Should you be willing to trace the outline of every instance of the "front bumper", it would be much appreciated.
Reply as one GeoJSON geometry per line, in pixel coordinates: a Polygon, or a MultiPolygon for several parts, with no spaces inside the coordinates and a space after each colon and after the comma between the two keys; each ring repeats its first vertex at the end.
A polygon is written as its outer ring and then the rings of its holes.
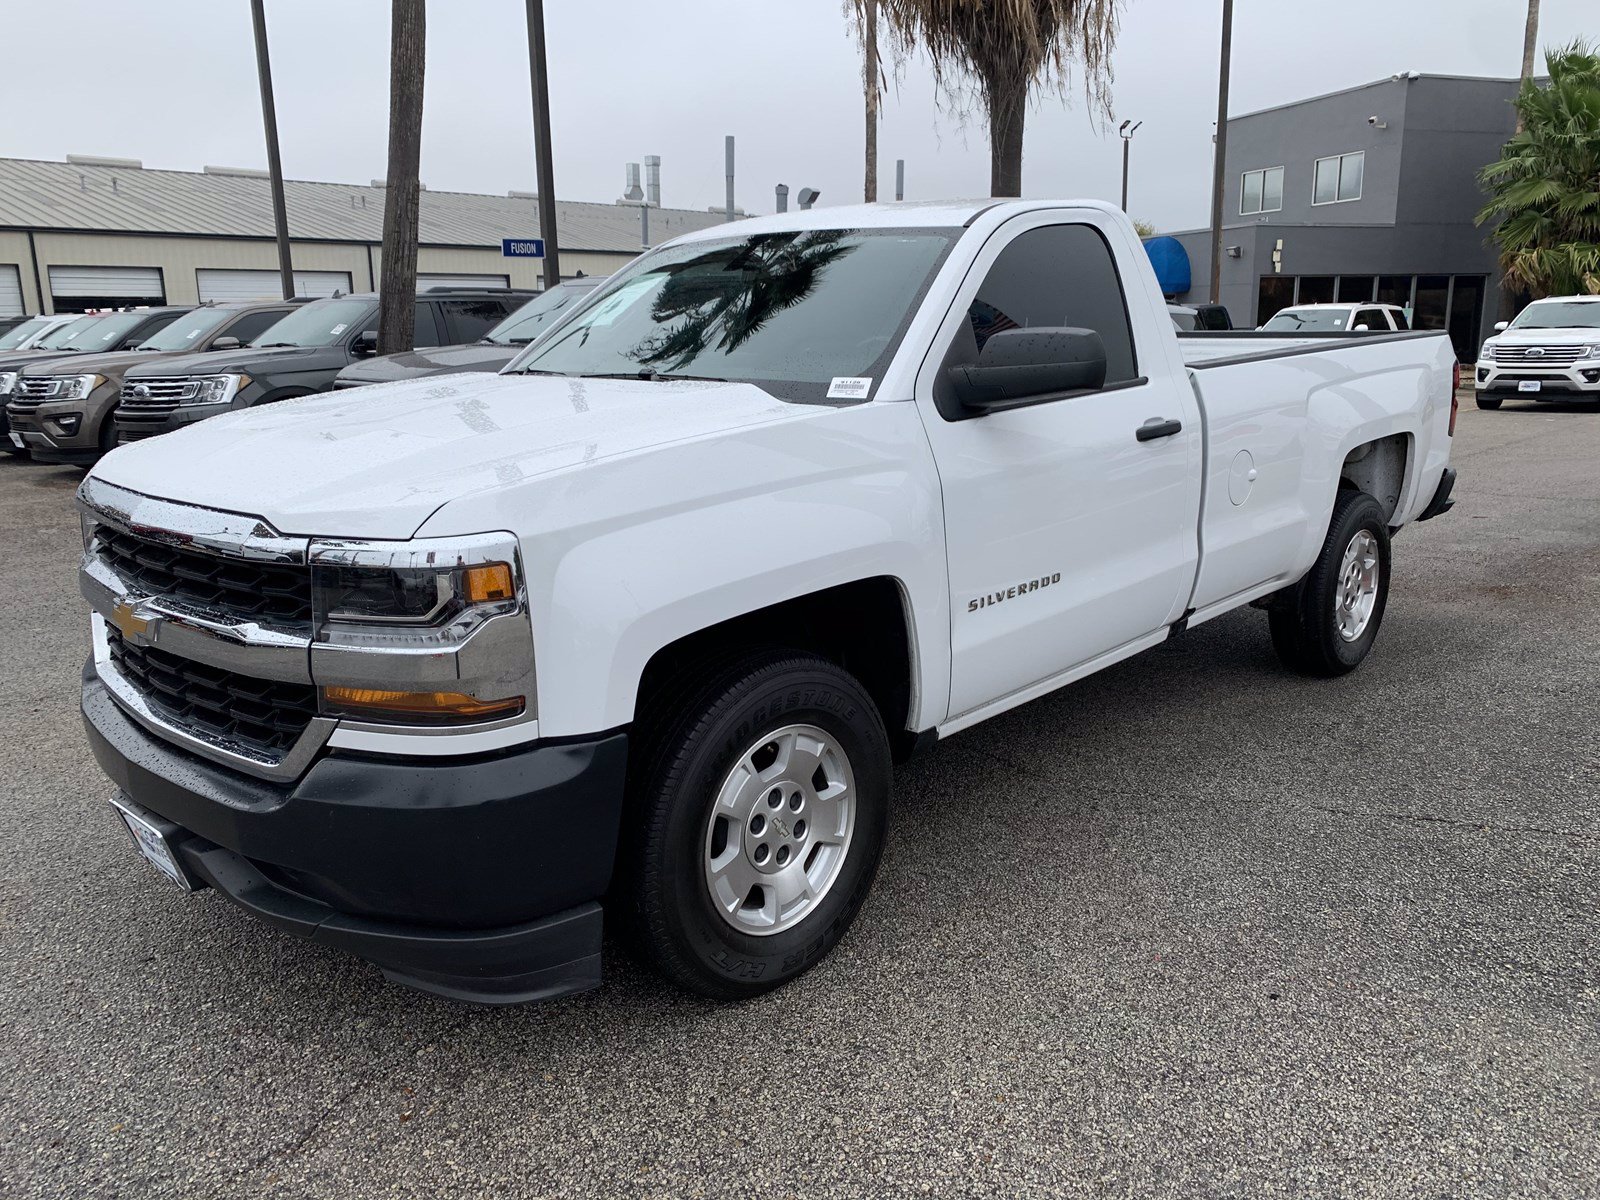
{"type": "Polygon", "coordinates": [[[166,823],[179,855],[193,874],[259,917],[294,933],[366,958],[397,982],[454,998],[492,1004],[554,998],[599,984],[600,900],[609,885],[618,837],[627,753],[624,732],[575,743],[542,743],[473,759],[420,760],[332,754],[322,757],[292,786],[256,780],[186,753],[148,733],[114,703],[90,664],[82,686],[82,710],[91,747],[100,766],[125,796],[166,823]]]}
{"type": "Polygon", "coordinates": [[[1570,366],[1556,367],[1540,367],[1522,363],[1501,363],[1491,360],[1477,362],[1474,374],[1475,388],[1479,394],[1504,397],[1520,395],[1530,399],[1600,399],[1600,362],[1584,360],[1570,366]],[[1524,392],[1519,385],[1525,381],[1533,381],[1539,384],[1538,391],[1524,392]]]}
{"type": "Polygon", "coordinates": [[[81,400],[37,402],[23,406],[13,402],[6,409],[10,430],[21,435],[35,460],[48,463],[91,464],[101,456],[100,435],[103,421],[109,419],[108,410],[115,397],[115,392],[102,389],[81,400]]]}

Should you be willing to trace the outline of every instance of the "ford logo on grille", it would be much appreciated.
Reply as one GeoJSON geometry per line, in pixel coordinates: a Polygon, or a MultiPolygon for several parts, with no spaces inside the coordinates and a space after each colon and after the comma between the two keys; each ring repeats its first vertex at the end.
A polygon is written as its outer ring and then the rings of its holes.
{"type": "Polygon", "coordinates": [[[1532,358],[1545,356],[1546,350],[1540,347],[1531,347],[1526,352],[1526,356],[1532,358]]]}
{"type": "Polygon", "coordinates": [[[144,384],[138,384],[133,387],[132,391],[132,395],[137,398],[148,398],[151,394],[149,386],[144,384]]]}

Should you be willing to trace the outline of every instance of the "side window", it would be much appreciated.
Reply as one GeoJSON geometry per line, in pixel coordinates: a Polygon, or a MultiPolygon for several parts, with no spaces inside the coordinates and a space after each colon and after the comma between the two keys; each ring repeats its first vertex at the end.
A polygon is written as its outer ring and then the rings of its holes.
{"type": "Polygon", "coordinates": [[[1397,309],[1393,310],[1388,310],[1396,328],[1400,330],[1409,330],[1411,327],[1407,315],[1403,309],[1397,309]]]}
{"type": "Polygon", "coordinates": [[[288,308],[247,313],[219,331],[219,336],[230,336],[238,339],[241,344],[247,344],[291,312],[288,308]]]}
{"type": "Polygon", "coordinates": [[[413,346],[419,348],[439,346],[444,342],[435,318],[434,306],[428,302],[418,301],[416,305],[413,346]]]}
{"type": "Polygon", "coordinates": [[[1383,309],[1363,309],[1357,311],[1353,324],[1358,325],[1365,324],[1369,331],[1387,331],[1392,328],[1383,309]]]}
{"type": "Polygon", "coordinates": [[[150,322],[140,327],[135,341],[145,340],[174,321],[180,316],[185,315],[182,311],[157,315],[150,322]]]}
{"type": "Polygon", "coordinates": [[[481,340],[485,333],[507,315],[507,304],[501,299],[482,298],[440,301],[439,305],[449,330],[449,338],[452,343],[466,343],[481,340]]]}
{"type": "Polygon", "coordinates": [[[1095,228],[1084,225],[1056,225],[1029,230],[1016,237],[998,256],[969,310],[967,328],[957,337],[957,348],[965,343],[973,359],[993,333],[1015,328],[1068,327],[1098,331],[1106,348],[1108,386],[1137,378],[1136,358],[1124,294],[1109,246],[1095,228]]]}

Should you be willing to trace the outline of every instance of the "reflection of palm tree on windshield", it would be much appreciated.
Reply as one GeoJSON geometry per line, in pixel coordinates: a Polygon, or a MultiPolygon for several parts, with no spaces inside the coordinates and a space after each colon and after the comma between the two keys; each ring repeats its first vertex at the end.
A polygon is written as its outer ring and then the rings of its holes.
{"type": "Polygon", "coordinates": [[[719,248],[674,270],[653,299],[651,317],[659,326],[671,326],[640,343],[630,355],[643,366],[669,371],[689,364],[712,347],[730,355],[776,315],[805,299],[816,287],[827,267],[857,247],[838,244],[845,233],[836,230],[754,236],[736,246],[719,248]]]}

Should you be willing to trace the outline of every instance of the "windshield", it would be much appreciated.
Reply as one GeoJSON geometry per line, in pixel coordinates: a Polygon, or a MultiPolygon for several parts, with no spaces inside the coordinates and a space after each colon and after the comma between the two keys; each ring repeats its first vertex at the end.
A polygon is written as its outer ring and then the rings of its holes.
{"type": "Polygon", "coordinates": [[[148,318],[149,313],[141,311],[108,314],[69,343],[71,349],[86,351],[108,351],[118,349],[123,341],[134,329],[148,318]]]}
{"type": "Polygon", "coordinates": [[[592,289],[588,287],[563,285],[544,292],[516,310],[487,332],[483,340],[497,345],[511,345],[524,344],[532,340],[544,329],[550,326],[557,315],[567,310],[573,302],[588,295],[592,289]]]}
{"type": "Polygon", "coordinates": [[[141,343],[136,349],[143,351],[179,351],[194,348],[203,337],[236,315],[237,310],[231,309],[202,307],[193,310],[168,325],[141,343]]]}
{"type": "Polygon", "coordinates": [[[1600,328],[1600,301],[1547,301],[1530,304],[1510,324],[1511,329],[1581,329],[1600,328]]]}
{"type": "Polygon", "coordinates": [[[0,338],[0,351],[19,348],[40,330],[49,324],[50,318],[40,316],[31,318],[14,327],[0,338]]]}
{"type": "Polygon", "coordinates": [[[579,376],[686,377],[755,383],[780,398],[811,402],[833,399],[865,399],[889,360],[919,300],[959,230],[840,230],[762,234],[669,246],[646,255],[607,285],[582,313],[520,356],[508,369],[579,376]]]}
{"type": "Polygon", "coordinates": [[[99,316],[86,316],[60,327],[44,337],[37,344],[38,348],[59,349],[81,349],[86,334],[106,318],[99,316]]]}
{"type": "Polygon", "coordinates": [[[1322,331],[1342,331],[1348,327],[1350,312],[1346,309],[1285,309],[1274,315],[1262,328],[1269,331],[1311,332],[1322,331]]]}
{"type": "Polygon", "coordinates": [[[260,348],[278,346],[313,347],[331,346],[352,332],[364,330],[370,317],[375,322],[377,309],[374,301],[339,298],[313,302],[297,309],[270,327],[250,345],[260,348]]]}

